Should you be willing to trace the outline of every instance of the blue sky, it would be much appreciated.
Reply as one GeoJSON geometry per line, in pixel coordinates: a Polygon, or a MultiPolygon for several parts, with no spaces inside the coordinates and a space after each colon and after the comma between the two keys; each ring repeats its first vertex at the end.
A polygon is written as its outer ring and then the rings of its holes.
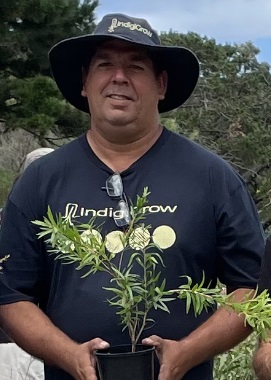
{"type": "Polygon", "coordinates": [[[258,56],[258,61],[267,61],[271,66],[271,0],[100,0],[100,4],[96,9],[96,21],[100,21],[103,16],[108,13],[125,13],[132,16],[145,18],[149,21],[153,28],[160,32],[172,30],[182,33],[186,33],[190,31],[210,37],[215,38],[217,42],[224,43],[240,43],[252,41],[255,46],[259,48],[261,52],[258,56]]]}

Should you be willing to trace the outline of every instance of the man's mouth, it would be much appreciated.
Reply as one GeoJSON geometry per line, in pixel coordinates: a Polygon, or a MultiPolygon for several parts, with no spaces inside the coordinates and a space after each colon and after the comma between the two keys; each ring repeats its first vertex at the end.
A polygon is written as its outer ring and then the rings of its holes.
{"type": "Polygon", "coordinates": [[[112,94],[107,97],[118,100],[131,100],[133,99],[125,95],[113,94],[112,94]]]}

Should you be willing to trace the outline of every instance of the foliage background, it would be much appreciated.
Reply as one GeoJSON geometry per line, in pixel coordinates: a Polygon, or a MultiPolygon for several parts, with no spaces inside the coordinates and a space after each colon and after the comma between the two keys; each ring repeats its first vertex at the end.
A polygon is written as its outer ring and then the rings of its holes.
{"type": "Polygon", "coordinates": [[[214,361],[214,380],[257,380],[256,376],[252,368],[252,364],[251,359],[255,350],[257,343],[256,336],[253,334],[243,342],[236,347],[232,349],[227,352],[216,357],[214,361]]]}
{"type": "MultiPolygon", "coordinates": [[[[47,53],[54,44],[68,36],[84,34],[92,32],[95,26],[95,10],[99,4],[98,0],[19,0],[1,0],[0,5],[0,208],[4,203],[13,181],[20,171],[25,155],[30,151],[40,146],[57,147],[84,132],[89,126],[88,116],[73,108],[63,99],[51,77],[47,53]]],[[[162,116],[162,122],[168,128],[190,138],[223,156],[243,177],[247,183],[258,209],[266,234],[270,234],[271,218],[271,176],[270,170],[271,136],[271,86],[270,66],[257,60],[258,49],[250,42],[242,44],[219,44],[214,39],[194,33],[180,34],[169,31],[161,35],[162,43],[168,45],[178,45],[187,47],[196,53],[201,65],[201,73],[197,89],[184,106],[162,116]]],[[[248,364],[245,359],[248,355],[242,352],[250,353],[255,342],[252,340],[245,344],[243,352],[240,347],[219,358],[221,374],[223,369],[223,361],[226,357],[228,371],[234,361],[231,355],[238,358],[239,367],[247,368],[248,364]]],[[[241,371],[236,371],[233,379],[247,379],[240,375],[241,371]]],[[[216,379],[224,380],[222,375],[216,379]]]]}

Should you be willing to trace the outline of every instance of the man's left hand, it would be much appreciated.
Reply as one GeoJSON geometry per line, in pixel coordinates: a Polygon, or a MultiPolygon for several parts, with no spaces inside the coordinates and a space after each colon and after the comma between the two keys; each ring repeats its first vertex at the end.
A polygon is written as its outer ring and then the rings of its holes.
{"type": "Polygon", "coordinates": [[[142,344],[155,347],[157,356],[159,360],[160,366],[160,371],[159,375],[158,380],[181,380],[189,368],[185,368],[185,360],[183,360],[185,356],[185,352],[183,346],[182,341],[177,341],[165,339],[155,335],[149,337],[142,340],[142,344]]]}

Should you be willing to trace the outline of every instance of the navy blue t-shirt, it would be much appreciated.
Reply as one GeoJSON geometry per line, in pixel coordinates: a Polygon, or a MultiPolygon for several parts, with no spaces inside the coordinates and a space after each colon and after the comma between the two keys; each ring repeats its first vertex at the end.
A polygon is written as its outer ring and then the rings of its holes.
{"type": "Polygon", "coordinates": [[[267,289],[270,295],[271,295],[271,237],[269,236],[266,241],[264,257],[262,261],[259,283],[258,284],[258,288],[259,292],[261,292],[266,289],[267,289]]]}
{"type": "MultiPolygon", "coordinates": [[[[41,158],[29,166],[11,193],[6,206],[0,241],[0,256],[10,254],[1,277],[0,305],[25,300],[38,303],[55,325],[75,341],[83,342],[99,336],[113,345],[127,343],[129,339],[127,332],[123,332],[113,307],[104,302],[111,295],[101,288],[110,284],[107,273],[100,272],[82,279],[85,270],[76,271],[73,265],[64,265],[46,252],[46,245],[35,237],[39,229],[30,222],[43,219],[49,204],[54,214],[61,213],[74,221],[87,222],[95,215],[97,224],[102,226],[101,234],[113,243],[114,231],[118,230],[112,216],[118,200],[109,197],[103,188],[112,171],[94,154],[83,135],[72,142],[41,158]]],[[[264,248],[264,240],[255,207],[242,179],[223,159],[185,138],[165,129],[159,139],[142,157],[121,173],[125,193],[134,203],[137,196],[142,194],[144,187],[148,187],[150,192],[146,209],[146,224],[151,224],[150,239],[161,246],[164,265],[161,275],[167,278],[167,289],[177,288],[183,280],[179,276],[189,275],[195,283],[201,281],[204,272],[207,283],[216,283],[217,278],[225,284],[234,288],[244,287],[248,288],[255,287],[258,279],[261,259],[264,248]]],[[[155,321],[154,325],[144,332],[143,336],[154,334],[170,339],[181,339],[199,326],[209,316],[204,312],[196,319],[192,313],[186,315],[184,301],[175,300],[169,304],[170,314],[160,311],[151,312],[151,316],[155,321]]],[[[190,371],[183,380],[212,379],[212,362],[206,362],[190,371]]],[[[71,379],[69,375],[54,368],[46,367],[46,379],[55,380],[71,379]]]]}

